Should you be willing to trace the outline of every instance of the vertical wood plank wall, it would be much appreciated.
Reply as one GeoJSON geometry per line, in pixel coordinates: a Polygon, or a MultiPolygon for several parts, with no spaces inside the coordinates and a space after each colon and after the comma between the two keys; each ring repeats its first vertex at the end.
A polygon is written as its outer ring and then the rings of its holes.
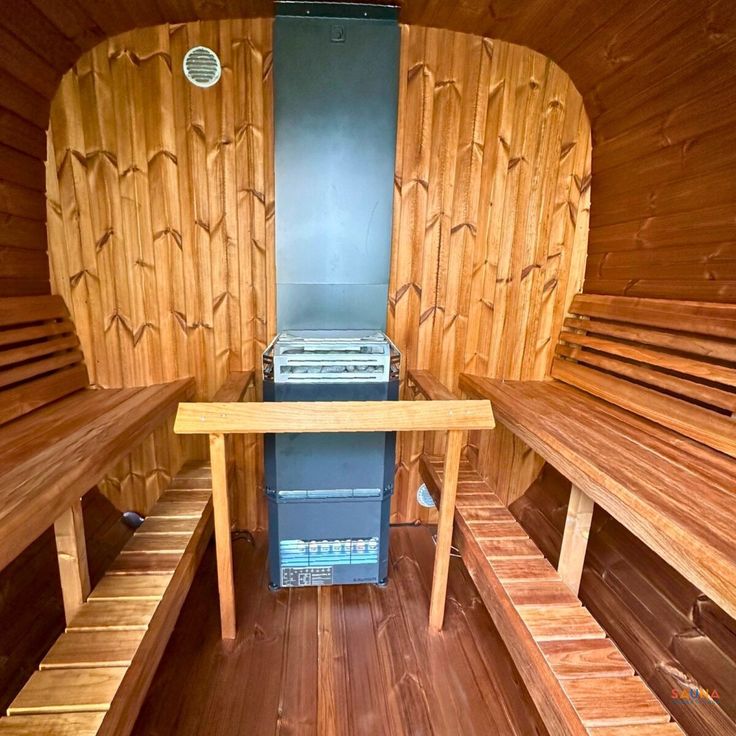
{"type": "MultiPolygon", "coordinates": [[[[400,116],[394,215],[394,235],[388,329],[403,355],[403,368],[428,368],[454,391],[461,371],[506,378],[544,378],[561,321],[573,294],[581,289],[586,250],[590,189],[590,129],[581,98],[565,73],[551,61],[527,48],[462,33],[417,27],[403,27],[401,63],[400,116]]],[[[471,449],[484,472],[498,481],[499,492],[518,495],[542,467],[527,448],[499,427],[490,438],[471,437],[471,449]],[[514,492],[509,478],[495,477],[500,467],[510,467],[518,491],[514,492]],[[497,462],[499,452],[507,453],[502,463],[497,462]]],[[[422,436],[403,436],[400,440],[395,519],[407,521],[416,517],[415,495],[419,480],[416,465],[422,446],[422,436]]],[[[425,438],[437,452],[436,438],[425,438]]]]}
{"type": "MultiPolygon", "coordinates": [[[[732,72],[736,61],[736,14],[731,0],[668,0],[640,3],[627,0],[581,0],[572,4],[539,0],[486,0],[403,0],[400,18],[405,24],[448,28],[527,45],[555,60],[569,74],[584,98],[594,133],[594,180],[587,290],[640,295],[725,301],[736,299],[734,136],[736,89],[732,72]]],[[[11,11],[0,17],[0,235],[0,295],[48,293],[48,265],[45,255],[43,162],[49,105],[61,76],[82,53],[107,37],[129,29],[158,23],[272,14],[270,0],[229,0],[223,3],[174,0],[158,3],[127,0],[112,3],[95,0],[14,0],[11,11]]]]}
{"type": "MultiPolygon", "coordinates": [[[[156,26],[112,37],[85,54],[64,77],[52,104],[49,135],[48,224],[52,286],[67,302],[79,331],[92,382],[106,387],[148,384],[196,375],[198,398],[210,399],[230,371],[253,369],[274,328],[272,127],[271,114],[271,19],[257,19],[156,26]],[[213,47],[223,61],[222,81],[211,89],[200,89],[187,82],[181,70],[183,56],[192,45],[213,47]]],[[[118,505],[146,510],[159,491],[159,481],[172,471],[172,448],[159,433],[109,478],[104,489],[118,505]]],[[[253,527],[258,523],[256,483],[261,459],[254,438],[239,438],[233,444],[241,471],[235,514],[240,523],[253,527]]],[[[203,442],[186,447],[189,455],[207,452],[203,442]]]]}
{"type": "MultiPolygon", "coordinates": [[[[273,203],[270,20],[244,20],[152,27],[115,37],[87,52],[64,78],[52,105],[48,175],[50,260],[54,291],[64,296],[74,316],[94,383],[107,386],[135,385],[195,374],[200,398],[210,398],[229,370],[257,368],[261,351],[275,328],[273,308],[273,203]],[[185,81],[180,69],[185,49],[199,43],[215,48],[223,61],[223,81],[209,90],[198,90],[185,81]]],[[[400,113],[388,331],[404,354],[404,367],[428,367],[454,388],[460,369],[504,377],[544,377],[566,305],[581,285],[585,257],[590,175],[590,133],[581,98],[564,72],[544,57],[526,48],[461,33],[403,26],[400,113]]],[[[104,489],[119,505],[132,498],[151,501],[172,450],[153,440],[111,477],[104,489]]],[[[416,465],[422,437],[401,440],[393,521],[418,519],[416,465]]],[[[259,455],[253,442],[240,447],[242,479],[233,515],[242,526],[259,524],[259,455]]],[[[497,451],[509,449],[497,442],[474,448],[484,466],[493,471],[497,451]]],[[[526,448],[518,446],[519,463],[538,469],[526,448]]]]}

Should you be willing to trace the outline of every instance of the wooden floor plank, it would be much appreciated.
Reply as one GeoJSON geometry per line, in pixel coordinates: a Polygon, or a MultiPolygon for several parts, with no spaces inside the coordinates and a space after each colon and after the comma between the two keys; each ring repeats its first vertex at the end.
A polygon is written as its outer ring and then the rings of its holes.
{"type": "Polygon", "coordinates": [[[349,664],[347,653],[347,636],[342,586],[327,586],[317,590],[318,620],[318,660],[319,664],[317,693],[318,701],[317,715],[318,733],[327,736],[337,736],[343,731],[351,731],[352,712],[348,707],[350,700],[348,685],[349,664]]]}
{"type": "Polygon", "coordinates": [[[344,586],[342,593],[343,597],[344,615],[351,621],[351,635],[345,637],[347,660],[342,675],[346,680],[349,701],[353,704],[351,711],[351,722],[354,733],[381,733],[389,722],[389,710],[387,700],[387,687],[383,679],[376,639],[368,586],[344,586]]]}
{"type": "Polygon", "coordinates": [[[97,631],[110,630],[114,631],[135,630],[145,631],[158,605],[158,601],[141,600],[127,601],[110,600],[108,601],[90,601],[83,605],[77,614],[67,626],[67,631],[97,631]]]}
{"type": "Polygon", "coordinates": [[[41,669],[112,667],[128,667],[144,635],[145,630],[129,630],[119,631],[107,630],[105,631],[73,631],[62,634],[52,647],[40,665],[41,669]]]}
{"type": "Polygon", "coordinates": [[[96,736],[105,713],[70,713],[65,714],[18,716],[0,718],[0,735],[7,736],[96,736]]]}
{"type": "Polygon", "coordinates": [[[285,635],[285,650],[276,731],[277,735],[296,734],[307,736],[319,736],[317,729],[317,709],[318,701],[316,690],[319,681],[318,660],[316,590],[308,588],[291,588],[289,592],[289,613],[285,635]]]}
{"type": "Polygon", "coordinates": [[[34,673],[8,709],[8,715],[107,711],[127,669],[123,667],[52,670],[44,670],[34,673]]]}
{"type": "Polygon", "coordinates": [[[624,678],[604,678],[563,680],[565,689],[584,723],[587,727],[668,723],[670,719],[669,713],[639,677],[628,677],[624,678]]]}
{"type": "Polygon", "coordinates": [[[635,673],[633,669],[610,639],[587,639],[583,640],[553,640],[540,643],[540,647],[551,667],[559,679],[573,679],[582,678],[631,676],[635,673]]]}
{"type": "Polygon", "coordinates": [[[170,574],[150,575],[105,575],[95,587],[89,597],[89,601],[120,600],[160,600],[172,577],[170,574]]]}
{"type": "Polygon", "coordinates": [[[551,640],[605,638],[605,633],[589,612],[583,606],[533,606],[517,606],[516,609],[534,639],[538,642],[551,640]]]}
{"type": "MultiPolygon", "coordinates": [[[[494,677],[488,677],[488,670],[478,658],[478,650],[473,641],[468,637],[467,622],[456,596],[448,597],[445,625],[440,636],[425,629],[428,655],[422,662],[433,682],[434,699],[446,699],[449,695],[456,725],[456,732],[473,736],[482,736],[492,730],[495,722],[499,721],[498,732],[503,735],[508,727],[496,712],[498,699],[494,692],[494,677]],[[452,668],[447,666],[448,660],[453,662],[452,668]],[[462,689],[457,687],[459,682],[463,683],[462,689]]],[[[410,538],[406,541],[413,559],[417,561],[418,583],[415,594],[422,610],[428,610],[432,580],[431,572],[434,561],[433,551],[418,543],[418,539],[410,538]]],[[[461,562],[456,558],[450,561],[454,567],[461,568],[461,562]]],[[[448,588],[453,587],[448,578],[448,588]]]]}

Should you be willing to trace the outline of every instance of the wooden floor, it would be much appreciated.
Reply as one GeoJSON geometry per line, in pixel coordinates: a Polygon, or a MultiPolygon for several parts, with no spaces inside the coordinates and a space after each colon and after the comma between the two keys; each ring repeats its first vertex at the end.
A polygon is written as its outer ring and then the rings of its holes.
{"type": "Polygon", "coordinates": [[[462,564],[454,559],[450,571],[448,612],[443,633],[434,637],[427,633],[427,612],[434,547],[428,527],[392,527],[389,587],[359,586],[268,592],[266,576],[266,538],[260,533],[255,540],[239,539],[234,544],[238,598],[238,638],[231,644],[220,641],[213,548],[208,550],[134,730],[135,736],[242,735],[294,734],[300,736],[378,736],[385,734],[453,736],[546,734],[511,660],[462,564]]]}

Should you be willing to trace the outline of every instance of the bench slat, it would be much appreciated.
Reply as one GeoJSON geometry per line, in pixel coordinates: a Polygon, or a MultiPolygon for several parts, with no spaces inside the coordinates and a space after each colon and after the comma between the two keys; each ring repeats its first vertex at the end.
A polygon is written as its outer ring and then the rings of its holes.
{"type": "MultiPolygon", "coordinates": [[[[172,574],[144,575],[113,575],[105,574],[90,595],[88,600],[160,600],[172,578],[172,574]]],[[[194,532],[195,524],[190,533],[194,532]]]]}
{"type": "Polygon", "coordinates": [[[72,714],[66,714],[19,716],[0,718],[0,735],[5,736],[29,736],[33,734],[43,734],[43,736],[93,736],[97,734],[104,717],[104,713],[76,713],[72,714]]]}
{"type": "Polygon", "coordinates": [[[647,326],[688,332],[732,339],[736,339],[736,309],[733,305],[712,303],[658,299],[609,296],[587,294],[577,294],[570,309],[571,314],[582,315],[647,326]]]}
{"type": "Polygon", "coordinates": [[[551,372],[553,377],[630,411],[638,414],[736,458],[736,423],[730,418],[689,403],[605,374],[571,362],[555,360],[551,372]]]}
{"type": "Polygon", "coordinates": [[[133,552],[119,555],[109,568],[107,574],[112,576],[119,575],[153,575],[170,574],[174,572],[182,557],[182,553],[174,553],[150,554],[138,552],[133,552]]]}
{"type": "Polygon", "coordinates": [[[589,612],[581,606],[520,605],[515,607],[535,641],[594,639],[605,637],[605,633],[589,612]]]}
{"type": "Polygon", "coordinates": [[[37,409],[86,387],[89,383],[86,369],[83,364],[77,364],[27,382],[15,385],[0,392],[0,424],[4,424],[12,420],[30,413],[37,409]]]}
{"type": "Polygon", "coordinates": [[[0,389],[0,424],[6,423],[88,386],[89,380],[81,352],[77,350],[79,341],[63,300],[56,296],[35,296],[14,298],[0,298],[0,389]]]}
{"type": "MultiPolygon", "coordinates": [[[[556,579],[548,582],[533,582],[509,583],[504,586],[515,606],[529,605],[538,606],[580,606],[581,602],[570,590],[565,584],[556,579]]],[[[478,538],[475,528],[471,527],[473,534],[478,538]]]]}
{"type": "Polygon", "coordinates": [[[122,551],[124,553],[135,552],[139,552],[151,554],[174,553],[180,553],[184,551],[191,536],[185,533],[171,534],[160,535],[162,534],[137,534],[131,538],[122,551]]]}
{"type": "Polygon", "coordinates": [[[55,294],[48,296],[8,297],[0,298],[0,327],[5,327],[57,319],[69,318],[69,313],[63,299],[55,294]]]}
{"type": "Polygon", "coordinates": [[[648,367],[566,345],[558,344],[555,354],[578,362],[624,376],[638,382],[669,391],[709,405],[733,412],[736,411],[736,394],[718,388],[707,384],[693,381],[648,367]]]}
{"type": "Polygon", "coordinates": [[[595,319],[567,317],[564,321],[564,326],[570,330],[579,330],[598,335],[604,335],[647,345],[667,348],[685,353],[690,353],[710,358],[718,358],[728,361],[736,360],[735,349],[732,342],[701,336],[694,336],[689,333],[671,332],[643,327],[639,325],[632,326],[615,322],[608,322],[595,319]]]}
{"type": "Polygon", "coordinates": [[[197,517],[154,517],[148,516],[136,533],[143,535],[162,535],[186,533],[191,533],[197,525],[198,521],[197,517]]]}
{"type": "Polygon", "coordinates": [[[82,606],[78,612],[67,626],[67,631],[93,631],[112,630],[116,631],[135,630],[145,630],[148,626],[159,601],[140,600],[128,601],[114,600],[110,601],[100,600],[90,600],[82,606]]]}
{"type": "Polygon", "coordinates": [[[566,343],[615,355],[684,374],[732,387],[736,386],[736,370],[717,364],[689,358],[681,355],[668,353],[648,348],[589,335],[583,335],[573,332],[563,332],[559,338],[566,343]]]}
{"type": "Polygon", "coordinates": [[[34,673],[8,709],[8,715],[107,711],[128,668],[123,667],[104,667],[38,671],[34,673]]]}
{"type": "Polygon", "coordinates": [[[610,639],[556,640],[540,642],[540,648],[559,680],[565,679],[634,676],[634,670],[610,639]]]}
{"type": "Polygon", "coordinates": [[[9,329],[0,330],[0,346],[16,344],[66,334],[75,334],[75,327],[71,321],[66,318],[60,321],[46,322],[41,324],[9,329]]]}
{"type": "Polygon", "coordinates": [[[601,678],[564,680],[563,685],[585,725],[589,727],[604,726],[614,726],[668,723],[670,719],[669,713],[642,680],[638,677],[625,677],[623,678],[601,678]],[[625,707],[620,706],[625,702],[625,707]]]}
{"type": "Polygon", "coordinates": [[[90,668],[97,667],[125,667],[129,666],[146,630],[127,630],[123,631],[105,630],[103,631],[74,631],[64,633],[54,644],[40,664],[40,669],[90,668]]]}

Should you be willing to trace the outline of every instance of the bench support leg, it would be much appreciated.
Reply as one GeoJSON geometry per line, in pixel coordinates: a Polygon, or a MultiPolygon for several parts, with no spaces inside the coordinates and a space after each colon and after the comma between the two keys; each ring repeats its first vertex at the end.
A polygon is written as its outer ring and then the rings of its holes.
{"type": "Polygon", "coordinates": [[[463,430],[448,430],[437,532],[437,538],[430,606],[429,626],[432,631],[440,631],[443,624],[453,529],[455,503],[463,439],[463,430]]]}
{"type": "Polygon", "coordinates": [[[212,480],[213,509],[221,622],[221,635],[223,639],[234,639],[236,634],[236,624],[230,513],[227,478],[227,462],[224,434],[211,434],[209,437],[212,480]]]}
{"type": "Polygon", "coordinates": [[[571,491],[558,566],[559,575],[575,595],[578,595],[594,508],[594,502],[580,489],[573,485],[571,491]]]}
{"type": "Polygon", "coordinates": [[[71,621],[87,598],[90,592],[90,582],[86,548],[81,500],[76,500],[56,521],[54,525],[64,610],[67,624],[71,621]]]}

